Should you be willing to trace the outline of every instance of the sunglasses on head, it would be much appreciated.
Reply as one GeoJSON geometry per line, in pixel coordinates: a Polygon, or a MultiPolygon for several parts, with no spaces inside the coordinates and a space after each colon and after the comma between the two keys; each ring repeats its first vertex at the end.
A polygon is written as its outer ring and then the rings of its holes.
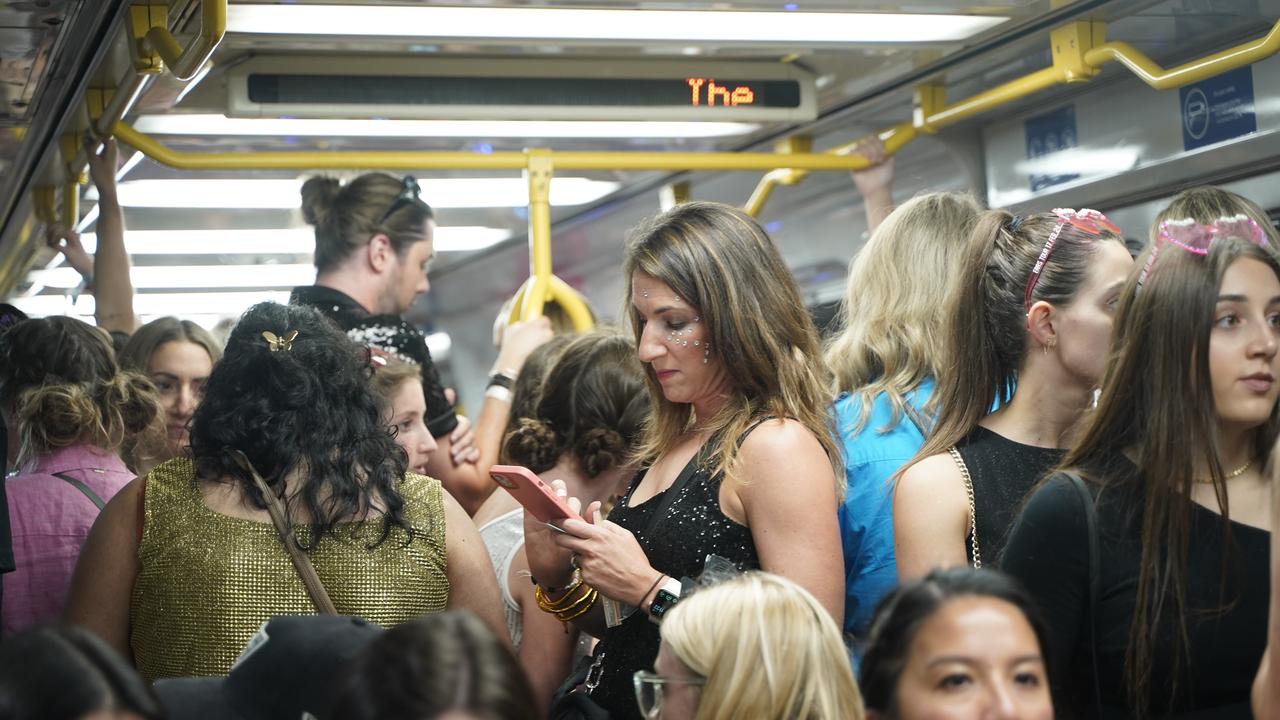
{"type": "Polygon", "coordinates": [[[1058,208],[1052,211],[1058,219],[1034,265],[1026,286],[1024,296],[1024,307],[1028,313],[1032,304],[1033,293],[1061,233],[1068,224],[1089,235],[1100,236],[1105,232],[1117,235],[1122,235],[1121,229],[1107,218],[1104,214],[1096,210],[1085,208],[1079,210],[1058,208]]]}
{"type": "Polygon", "coordinates": [[[1168,220],[1161,222],[1157,239],[1149,254],[1138,282],[1139,289],[1149,276],[1160,248],[1161,244],[1171,244],[1188,252],[1201,256],[1207,255],[1213,243],[1219,239],[1233,238],[1250,242],[1259,246],[1266,246],[1266,236],[1261,227],[1251,218],[1243,214],[1220,218],[1208,224],[1202,224],[1192,219],[1168,220]]]}
{"type": "Polygon", "coordinates": [[[406,175],[402,181],[402,189],[393,202],[383,214],[377,223],[380,225],[388,220],[388,218],[404,206],[416,204],[420,202],[420,187],[416,179],[412,176],[406,175]]]}

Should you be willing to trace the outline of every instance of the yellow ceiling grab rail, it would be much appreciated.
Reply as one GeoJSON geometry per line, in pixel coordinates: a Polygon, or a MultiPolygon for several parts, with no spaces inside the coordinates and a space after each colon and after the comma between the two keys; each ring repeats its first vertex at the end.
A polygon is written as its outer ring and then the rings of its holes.
{"type": "MultiPolygon", "coordinates": [[[[1076,21],[1052,30],[1050,39],[1053,52],[1053,65],[952,104],[945,104],[945,95],[939,86],[925,85],[918,89],[914,120],[877,133],[886,146],[886,155],[892,155],[922,132],[931,134],[942,128],[1059,84],[1085,82],[1100,72],[1101,67],[1110,62],[1119,62],[1157,91],[1176,88],[1254,63],[1280,52],[1280,20],[1263,37],[1170,69],[1164,69],[1139,50],[1124,42],[1105,42],[1105,24],[1101,22],[1076,21]]],[[[758,215],[775,188],[781,184],[794,185],[808,174],[799,169],[787,168],[769,172],[759,183],[744,207],[751,215],[758,215]]],[[[864,138],[827,152],[841,155],[854,151],[864,138]]]]}
{"type": "Polygon", "coordinates": [[[1266,36],[1173,68],[1165,69],[1153,62],[1149,57],[1127,43],[1116,41],[1097,46],[1084,53],[1085,62],[1095,68],[1112,61],[1121,63],[1148,85],[1159,90],[1171,89],[1212,77],[1226,71],[1254,63],[1280,52],[1280,21],[1278,21],[1266,36]]]}
{"type": "MultiPolygon", "coordinates": [[[[201,0],[201,29],[191,44],[184,48],[168,29],[168,0],[142,0],[132,7],[135,42],[145,38],[146,45],[163,60],[164,65],[175,78],[186,81],[195,77],[217,48],[225,35],[227,23],[227,0],[201,0]]],[[[159,70],[152,64],[144,72],[153,72],[159,70]]],[[[138,48],[137,52],[145,57],[145,50],[138,48]]]]}
{"type": "MultiPolygon", "coordinates": [[[[371,167],[400,170],[526,170],[530,165],[531,151],[519,152],[512,151],[491,153],[436,151],[399,151],[345,152],[311,151],[191,153],[172,149],[123,122],[115,122],[111,132],[119,139],[160,163],[178,169],[191,170],[366,169],[371,167]]],[[[866,161],[858,157],[844,157],[823,153],[789,156],[770,153],[625,152],[547,151],[554,156],[555,168],[578,170],[658,170],[665,171],[698,170],[748,171],[769,170],[785,165],[809,170],[851,170],[866,166],[866,161]]]]}

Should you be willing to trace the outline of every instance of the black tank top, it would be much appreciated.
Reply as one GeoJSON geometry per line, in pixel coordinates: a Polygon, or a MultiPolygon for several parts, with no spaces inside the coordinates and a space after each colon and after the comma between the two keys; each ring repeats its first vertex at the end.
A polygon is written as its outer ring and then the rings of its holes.
{"type": "MultiPolygon", "coordinates": [[[[650,527],[652,516],[662,502],[665,491],[636,506],[631,506],[631,498],[648,469],[637,473],[623,500],[610,512],[609,520],[635,533],[652,567],[672,578],[697,578],[709,553],[721,556],[745,571],[761,568],[750,529],[723,515],[719,499],[722,476],[709,476],[707,469],[699,468],[689,479],[667,511],[665,516],[650,527]]],[[[651,670],[660,645],[659,628],[643,610],[637,610],[620,625],[608,630],[594,652],[596,659],[603,653],[601,678],[591,697],[609,711],[614,720],[641,720],[631,679],[637,670],[651,670]]],[[[696,454],[689,464],[699,461],[696,454]]]]}
{"type": "MultiPolygon", "coordinates": [[[[977,546],[982,564],[987,567],[997,567],[1011,527],[1024,500],[1038,481],[1063,458],[1065,450],[1024,445],[1011,440],[981,426],[977,426],[954,447],[962,458],[972,483],[977,546]]],[[[967,549],[970,565],[975,564],[975,537],[971,532],[967,538],[967,549]]]]}

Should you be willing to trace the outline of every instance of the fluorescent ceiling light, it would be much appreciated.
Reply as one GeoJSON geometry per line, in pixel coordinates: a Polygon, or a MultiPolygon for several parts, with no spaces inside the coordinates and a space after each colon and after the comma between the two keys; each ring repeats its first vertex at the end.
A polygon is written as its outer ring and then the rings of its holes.
{"type": "MultiPolygon", "coordinates": [[[[173,315],[182,317],[197,316],[238,316],[249,307],[260,302],[271,301],[283,304],[288,303],[289,291],[260,291],[255,292],[201,293],[139,293],[134,296],[133,304],[136,313],[143,317],[173,315]]],[[[89,294],[82,294],[74,304],[69,297],[58,295],[44,295],[14,298],[10,302],[31,316],[69,315],[91,318],[95,310],[94,297],[89,294]]]]}
{"type": "MultiPolygon", "coordinates": [[[[310,228],[289,228],[284,229],[206,230],[161,230],[143,231],[127,230],[125,236],[126,246],[130,255],[253,255],[286,254],[313,255],[315,243],[314,231],[310,228]]],[[[433,235],[435,252],[468,251],[483,249],[506,239],[512,235],[508,229],[479,226],[438,226],[433,235]]],[[[96,252],[96,234],[88,233],[80,237],[87,252],[96,252]]]]}
{"type": "Polygon", "coordinates": [[[1092,176],[1125,172],[1138,165],[1141,155],[1142,147],[1126,146],[1113,148],[1070,148],[1017,162],[1014,167],[1019,174],[1056,176],[1067,175],[1077,175],[1092,176]]]}
{"type": "MultiPolygon", "coordinates": [[[[302,179],[185,179],[175,180],[153,179],[126,181],[119,185],[118,193],[121,204],[126,207],[256,209],[295,209],[300,207],[302,179]]],[[[524,178],[447,178],[419,179],[422,199],[436,208],[525,207],[528,203],[528,187],[524,178]]],[[[615,191],[620,183],[576,177],[556,177],[551,184],[551,204],[555,206],[571,206],[590,203],[615,191]]],[[[96,192],[86,194],[96,200],[96,192]]]]}
{"type": "MultiPolygon", "coordinates": [[[[136,289],[231,288],[287,288],[313,284],[317,270],[310,264],[264,264],[257,265],[136,266],[131,268],[131,278],[136,289]]],[[[52,269],[30,273],[30,280],[51,288],[73,288],[79,285],[81,278],[73,268],[64,266],[52,269]]]]}
{"type": "Polygon", "coordinates": [[[757,124],[734,122],[612,121],[407,120],[385,119],[378,120],[279,118],[230,118],[221,114],[142,115],[133,126],[141,132],[158,135],[371,137],[422,138],[564,138],[581,139],[604,138],[674,138],[691,139],[736,136],[751,133],[759,128],[757,124]]]}
{"type": "Polygon", "coordinates": [[[410,37],[423,39],[533,41],[638,41],[686,46],[699,43],[741,43],[798,46],[959,41],[1007,21],[1005,17],[965,15],[808,12],[647,10],[623,9],[451,7],[340,5],[257,5],[235,4],[228,6],[227,31],[279,35],[322,35],[410,37]]]}

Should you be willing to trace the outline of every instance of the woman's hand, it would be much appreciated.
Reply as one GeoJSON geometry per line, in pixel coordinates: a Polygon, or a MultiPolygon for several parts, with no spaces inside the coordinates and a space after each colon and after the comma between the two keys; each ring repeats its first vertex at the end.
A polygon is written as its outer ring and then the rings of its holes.
{"type": "Polygon", "coordinates": [[[101,194],[106,193],[114,196],[116,189],[116,176],[118,165],[118,147],[114,138],[106,138],[101,144],[101,151],[96,150],[98,143],[91,139],[86,139],[85,147],[91,179],[101,194]]]}
{"type": "MultiPolygon", "coordinates": [[[[556,543],[555,536],[561,534],[538,520],[526,510],[524,514],[525,542],[525,550],[531,573],[536,583],[545,588],[562,589],[569,584],[573,569],[571,562],[572,552],[561,547],[556,543]]],[[[560,480],[552,480],[551,487],[560,499],[567,499],[571,509],[578,513],[581,503],[575,498],[567,498],[567,491],[564,482],[560,480]]]]}
{"type": "MultiPolygon", "coordinates": [[[[457,415],[457,426],[450,435],[450,459],[454,467],[458,467],[466,463],[477,463],[480,458],[480,452],[475,443],[476,438],[473,424],[466,416],[457,415]]],[[[457,399],[456,392],[451,388],[445,388],[444,393],[447,401],[451,406],[456,405],[457,399]]]]}
{"type": "MultiPolygon", "coordinates": [[[[633,534],[625,528],[603,519],[599,502],[592,502],[585,516],[590,522],[568,519],[561,524],[566,533],[557,535],[554,539],[557,545],[575,553],[577,566],[581,571],[583,581],[611,599],[632,605],[642,607],[649,591],[661,574],[651,567],[646,554],[633,534]]],[[[575,498],[570,498],[570,506],[576,509],[581,503],[575,498]]]]}
{"type": "Polygon", "coordinates": [[[48,246],[57,250],[65,257],[67,265],[73,268],[87,281],[93,277],[93,258],[84,248],[78,233],[59,224],[46,227],[46,242],[48,246]]]}

